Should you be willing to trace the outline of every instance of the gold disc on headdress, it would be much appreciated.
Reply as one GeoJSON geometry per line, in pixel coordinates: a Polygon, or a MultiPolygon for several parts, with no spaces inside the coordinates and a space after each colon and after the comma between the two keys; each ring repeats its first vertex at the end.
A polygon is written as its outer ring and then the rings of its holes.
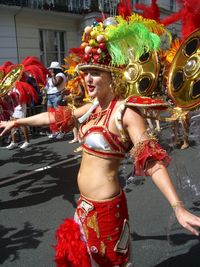
{"type": "Polygon", "coordinates": [[[156,87],[158,83],[159,72],[160,70],[160,65],[157,53],[155,52],[148,52],[140,57],[139,60],[135,61],[130,59],[130,62],[127,66],[125,72],[125,76],[128,83],[128,95],[151,96],[156,87]]]}
{"type": "Polygon", "coordinates": [[[23,72],[23,66],[21,65],[17,65],[17,67],[13,68],[3,79],[0,83],[0,97],[2,97],[8,93],[13,87],[15,82],[20,80],[23,72]]]}
{"type": "Polygon", "coordinates": [[[169,74],[168,83],[168,93],[178,107],[185,109],[193,109],[200,105],[200,28],[194,32],[183,42],[175,56],[171,65],[169,74]]]}
{"type": "Polygon", "coordinates": [[[0,81],[3,79],[4,75],[4,71],[2,70],[0,70],[0,81]]]}

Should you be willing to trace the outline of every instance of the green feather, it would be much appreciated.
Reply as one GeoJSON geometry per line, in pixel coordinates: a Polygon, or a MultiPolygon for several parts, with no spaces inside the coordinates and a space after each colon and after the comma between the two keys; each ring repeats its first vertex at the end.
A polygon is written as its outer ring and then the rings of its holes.
{"type": "Polygon", "coordinates": [[[123,23],[116,26],[108,26],[106,29],[106,45],[110,55],[111,55],[113,65],[123,65],[129,63],[130,55],[130,48],[134,55],[134,60],[138,60],[140,56],[147,52],[159,49],[160,43],[160,38],[158,35],[151,32],[141,23],[137,23],[123,23]]]}

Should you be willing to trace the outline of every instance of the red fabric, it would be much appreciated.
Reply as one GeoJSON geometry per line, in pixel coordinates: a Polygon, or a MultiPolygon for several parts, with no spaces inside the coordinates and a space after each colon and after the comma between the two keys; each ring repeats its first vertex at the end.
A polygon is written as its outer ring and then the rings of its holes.
{"type": "Polygon", "coordinates": [[[170,159],[165,150],[158,144],[156,139],[148,139],[150,140],[145,140],[140,143],[130,151],[131,154],[134,158],[135,175],[138,176],[148,175],[146,172],[147,163],[150,161],[163,161],[163,163],[167,166],[169,165],[170,159]]]}
{"type": "Polygon", "coordinates": [[[48,112],[50,121],[50,125],[49,127],[52,133],[54,133],[58,131],[58,127],[56,122],[55,121],[55,115],[56,111],[55,108],[51,107],[49,109],[48,107],[48,112]]]}
{"type": "Polygon", "coordinates": [[[87,242],[87,247],[90,252],[92,257],[98,265],[102,267],[117,266],[121,266],[128,261],[129,250],[125,254],[114,251],[114,248],[121,235],[124,222],[125,219],[128,220],[128,215],[127,204],[124,192],[122,191],[118,196],[112,199],[99,202],[91,200],[81,196],[78,202],[78,206],[76,212],[79,218],[83,228],[87,242]],[[93,205],[93,209],[88,212],[80,204],[85,201],[93,205]],[[92,227],[91,224],[91,220],[92,222],[92,227]]]}
{"type": "Polygon", "coordinates": [[[62,132],[68,132],[70,131],[74,128],[75,124],[75,119],[73,115],[73,111],[70,107],[66,106],[58,106],[58,108],[57,109],[51,108],[48,109],[50,121],[50,128],[52,131],[53,132],[61,131],[62,132]]]}
{"type": "Polygon", "coordinates": [[[57,243],[55,247],[56,254],[55,256],[56,266],[59,267],[91,267],[89,255],[87,251],[86,245],[81,238],[81,234],[79,226],[74,220],[70,219],[66,219],[63,224],[62,223],[56,232],[56,235],[57,243]]]}

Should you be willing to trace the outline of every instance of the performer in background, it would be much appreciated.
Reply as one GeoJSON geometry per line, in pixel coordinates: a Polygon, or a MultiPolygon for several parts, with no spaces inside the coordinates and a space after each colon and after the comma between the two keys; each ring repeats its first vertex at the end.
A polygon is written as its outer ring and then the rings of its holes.
{"type": "MultiPolygon", "coordinates": [[[[31,106],[36,103],[38,103],[40,92],[38,85],[44,86],[46,82],[46,77],[48,70],[44,66],[39,60],[38,58],[29,56],[24,59],[20,64],[14,64],[9,61],[0,66],[0,105],[1,114],[0,115],[1,119],[6,120],[15,120],[21,118],[27,117],[27,105],[31,106]]],[[[30,146],[29,137],[29,132],[27,126],[21,127],[24,137],[24,143],[20,147],[21,149],[25,149],[30,146]]],[[[11,135],[11,143],[6,147],[9,149],[13,149],[18,147],[17,139],[16,135],[16,131],[17,130],[13,129],[11,135]]]]}

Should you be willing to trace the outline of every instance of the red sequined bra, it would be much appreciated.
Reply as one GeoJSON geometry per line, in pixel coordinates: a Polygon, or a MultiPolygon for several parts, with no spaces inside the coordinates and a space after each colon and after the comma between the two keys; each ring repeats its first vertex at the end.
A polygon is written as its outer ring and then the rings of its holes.
{"type": "Polygon", "coordinates": [[[127,148],[127,143],[123,142],[119,136],[111,132],[108,127],[111,114],[116,104],[117,100],[113,100],[107,109],[99,113],[95,113],[95,110],[91,113],[88,119],[80,126],[79,131],[79,136],[82,143],[82,150],[90,154],[105,158],[116,158],[123,159],[125,155],[127,148]],[[91,120],[94,120],[94,123],[84,132],[83,130],[84,126],[91,120]],[[101,125],[97,125],[100,120],[101,120],[103,116],[105,117],[101,125]]]}
{"type": "MultiPolygon", "coordinates": [[[[96,156],[104,158],[112,158],[123,159],[125,155],[128,151],[132,144],[123,127],[122,119],[125,109],[128,107],[163,109],[167,109],[167,104],[161,100],[151,99],[147,97],[139,97],[135,96],[128,99],[118,107],[114,115],[116,126],[119,132],[119,136],[111,132],[108,127],[110,118],[117,101],[118,100],[113,100],[107,109],[99,113],[95,113],[96,107],[89,116],[86,121],[82,123],[79,129],[79,136],[82,143],[83,151],[96,156]],[[88,121],[93,121],[93,123],[84,133],[84,126],[90,122],[88,121]],[[98,123],[104,117],[103,123],[99,126],[98,123]]],[[[166,152],[153,137],[140,142],[132,149],[131,153],[134,158],[135,175],[147,175],[147,164],[151,161],[162,161],[166,166],[169,164],[170,160],[166,152]]],[[[74,126],[74,119],[69,108],[54,110],[54,112],[49,112],[53,122],[52,125],[57,127],[55,128],[66,132],[71,130],[74,126]]]]}

